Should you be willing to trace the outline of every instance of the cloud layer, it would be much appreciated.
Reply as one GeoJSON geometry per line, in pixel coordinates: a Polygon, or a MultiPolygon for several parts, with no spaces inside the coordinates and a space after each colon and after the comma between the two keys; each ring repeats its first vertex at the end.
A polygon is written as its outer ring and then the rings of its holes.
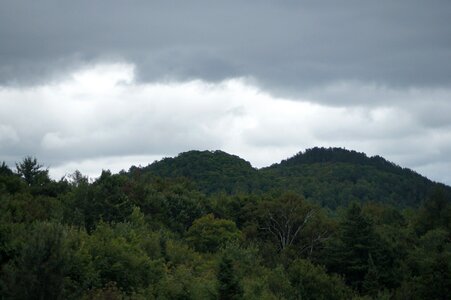
{"type": "Polygon", "coordinates": [[[76,70],[62,80],[31,87],[0,87],[0,160],[5,160],[11,165],[26,155],[33,155],[50,167],[53,176],[58,177],[77,169],[92,176],[97,176],[102,168],[110,168],[117,171],[135,164],[146,165],[156,159],[192,149],[221,149],[241,156],[257,167],[267,166],[312,146],[339,146],[366,152],[371,155],[380,154],[397,163],[412,168],[442,182],[451,183],[448,171],[451,164],[451,121],[447,117],[451,112],[451,90],[408,89],[402,91],[390,88],[351,82],[327,86],[320,90],[305,93],[305,97],[289,98],[275,97],[244,78],[236,78],[214,83],[197,80],[183,82],[143,83],[136,80],[134,64],[102,64],[76,70]],[[345,103],[349,101],[358,102],[358,98],[383,98],[377,105],[323,105],[317,100],[334,94],[345,103]],[[434,97],[434,105],[430,105],[427,96],[434,97]]]}
{"type": "MultiPolygon", "coordinates": [[[[0,80],[4,84],[34,84],[57,78],[75,66],[122,60],[136,65],[137,80],[149,82],[165,79],[187,81],[198,79],[208,82],[219,82],[230,78],[251,77],[273,94],[300,97],[305,90],[344,81],[358,81],[395,88],[418,87],[423,88],[450,87],[451,69],[451,1],[445,0],[357,1],[242,1],[236,0],[217,2],[198,0],[186,2],[169,0],[161,1],[136,0],[131,3],[117,0],[107,1],[30,1],[4,0],[0,8],[0,80]]],[[[328,103],[334,103],[336,98],[320,98],[328,103]]]]}
{"type": "Polygon", "coordinates": [[[161,157],[192,149],[220,149],[241,155],[260,168],[312,146],[341,146],[384,156],[401,165],[413,168],[437,180],[451,184],[451,83],[451,1],[445,0],[320,1],[193,1],[157,0],[111,1],[3,0],[0,4],[0,158],[12,164],[26,155],[35,155],[51,168],[55,177],[77,169],[96,176],[101,168],[126,169],[132,164],[145,164],[161,157]]]}

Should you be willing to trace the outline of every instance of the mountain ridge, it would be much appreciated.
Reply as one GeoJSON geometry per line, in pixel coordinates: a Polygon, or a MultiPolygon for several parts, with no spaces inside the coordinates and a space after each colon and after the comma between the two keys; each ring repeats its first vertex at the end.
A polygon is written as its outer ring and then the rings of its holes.
{"type": "Polygon", "coordinates": [[[219,150],[211,151],[207,150],[203,151],[195,150],[183,152],[172,158],[164,158],[140,169],[145,174],[167,178],[186,178],[194,182],[199,190],[207,194],[224,193],[228,194],[247,193],[262,193],[277,190],[282,190],[294,192],[322,205],[333,208],[354,201],[378,201],[404,207],[409,206],[417,206],[429,196],[435,188],[445,189],[447,195],[451,195],[451,187],[444,184],[435,182],[420,174],[410,169],[399,166],[377,155],[369,157],[364,153],[342,148],[333,148],[315,147],[297,153],[293,156],[271,166],[258,169],[253,167],[251,163],[235,155],[219,150]]]}

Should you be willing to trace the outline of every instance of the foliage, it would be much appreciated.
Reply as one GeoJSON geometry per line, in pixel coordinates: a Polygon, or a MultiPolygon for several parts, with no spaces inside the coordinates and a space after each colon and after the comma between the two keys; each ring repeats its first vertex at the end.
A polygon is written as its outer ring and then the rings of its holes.
{"type": "Polygon", "coordinates": [[[274,178],[278,185],[301,194],[306,198],[325,206],[333,208],[347,205],[353,201],[376,201],[401,207],[418,205],[428,197],[436,187],[446,190],[447,197],[451,196],[451,188],[435,183],[408,169],[404,169],[377,156],[368,158],[365,154],[338,148],[314,148],[308,150],[282,162],[261,170],[262,175],[274,178]]]}
{"type": "Polygon", "coordinates": [[[208,214],[194,221],[192,226],[189,229],[187,233],[187,240],[197,251],[204,252],[216,252],[221,246],[225,246],[229,242],[240,240],[241,235],[234,222],[229,220],[219,219],[214,218],[213,214],[208,214]]]}
{"type": "Polygon", "coordinates": [[[288,269],[287,274],[294,293],[294,299],[350,299],[353,293],[351,289],[345,285],[343,279],[336,275],[328,275],[323,267],[313,265],[309,260],[295,260],[288,269]]]}
{"type": "Polygon", "coordinates": [[[0,299],[11,299],[447,299],[451,293],[451,214],[450,187],[433,183],[417,174],[379,158],[337,148],[314,148],[271,167],[258,170],[242,159],[220,151],[192,151],[141,168],[133,167],[116,175],[106,170],[95,181],[77,172],[56,182],[35,158],[27,157],[18,164],[16,173],[4,163],[0,164],[0,299]]]}
{"type": "Polygon", "coordinates": [[[17,255],[6,267],[7,273],[5,274],[7,289],[5,294],[12,298],[21,299],[57,299],[62,297],[63,292],[65,268],[68,262],[68,252],[65,247],[65,230],[61,225],[52,223],[36,223],[31,226],[29,231],[30,235],[28,239],[23,245],[17,255]]]}
{"type": "Polygon", "coordinates": [[[219,265],[218,273],[217,277],[218,277],[219,290],[218,295],[218,299],[223,300],[229,300],[227,299],[234,300],[241,299],[243,291],[238,278],[237,279],[236,273],[233,267],[233,262],[231,258],[227,255],[223,255],[219,265]]]}
{"type": "Polygon", "coordinates": [[[247,192],[251,191],[255,188],[257,183],[253,180],[257,174],[257,170],[251,167],[250,163],[236,156],[231,155],[221,151],[190,151],[181,154],[175,158],[167,158],[143,168],[142,172],[149,172],[157,176],[174,178],[179,177],[193,178],[200,191],[207,194],[220,192],[231,193],[247,192]]]}
{"type": "Polygon", "coordinates": [[[30,186],[43,183],[49,180],[48,175],[48,170],[43,170],[42,168],[43,166],[37,162],[37,159],[30,156],[28,156],[20,163],[16,164],[17,174],[24,179],[25,182],[30,186]]]}
{"type": "Polygon", "coordinates": [[[353,201],[376,201],[400,207],[417,206],[427,199],[437,188],[442,189],[447,197],[451,197],[451,188],[431,181],[411,170],[400,167],[378,156],[368,157],[364,154],[340,148],[311,148],[279,163],[259,170],[254,169],[249,163],[236,156],[231,155],[221,151],[191,151],[179,154],[176,158],[166,158],[142,168],[132,167],[129,172],[133,177],[137,174],[155,176],[165,178],[185,178],[201,191],[208,195],[222,193],[230,195],[238,195],[244,193],[260,194],[268,192],[292,191],[305,198],[320,205],[335,209],[339,206],[346,206],[353,201]]]}

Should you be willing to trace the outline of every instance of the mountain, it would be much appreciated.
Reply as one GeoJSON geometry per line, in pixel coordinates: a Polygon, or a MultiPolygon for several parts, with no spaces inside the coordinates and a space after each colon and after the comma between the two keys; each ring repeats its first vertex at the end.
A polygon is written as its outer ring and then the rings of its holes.
{"type": "Polygon", "coordinates": [[[451,198],[451,187],[434,182],[409,169],[401,167],[378,156],[368,157],[366,154],[341,148],[320,148],[316,147],[297,154],[281,162],[259,170],[252,167],[250,163],[237,156],[220,151],[191,151],[182,153],[175,157],[163,159],[143,168],[142,172],[155,176],[166,178],[173,178],[184,177],[195,183],[199,190],[207,194],[222,192],[229,194],[242,193],[261,193],[275,191],[290,191],[299,194],[312,201],[331,208],[345,205],[353,201],[376,201],[390,204],[400,207],[417,206],[423,201],[437,188],[442,188],[447,196],[451,198]]]}
{"type": "Polygon", "coordinates": [[[210,194],[220,192],[224,192],[230,194],[241,192],[246,193],[252,192],[258,188],[258,181],[257,179],[259,175],[257,169],[253,168],[250,163],[239,157],[222,151],[190,151],[182,153],[173,158],[165,158],[143,168],[142,171],[160,177],[171,178],[184,177],[192,180],[203,193],[210,194]]]}
{"type": "Polygon", "coordinates": [[[447,195],[451,195],[451,188],[442,184],[436,183],[407,168],[403,168],[379,156],[367,157],[366,154],[339,148],[312,148],[298,154],[282,162],[260,170],[260,173],[277,181],[279,187],[297,192],[314,201],[330,207],[336,207],[340,205],[345,205],[351,201],[375,201],[387,203],[402,207],[409,206],[417,206],[429,196],[435,188],[442,188],[447,191],[447,195]]]}
{"type": "Polygon", "coordinates": [[[339,148],[313,148],[266,168],[258,170],[245,160],[221,151],[190,151],[154,163],[144,168],[133,167],[114,175],[107,169],[94,181],[76,171],[69,179],[53,180],[35,158],[28,157],[17,164],[19,172],[14,172],[4,163],[0,163],[0,299],[127,299],[131,298],[156,299],[216,299],[226,284],[242,294],[224,295],[223,299],[289,299],[298,298],[321,299],[365,299],[384,298],[405,299],[449,299],[451,271],[451,214],[450,187],[434,183],[410,170],[404,169],[381,158],[339,148]],[[326,206],[321,207],[299,195],[326,206]],[[354,201],[380,201],[361,204],[354,201]]]}

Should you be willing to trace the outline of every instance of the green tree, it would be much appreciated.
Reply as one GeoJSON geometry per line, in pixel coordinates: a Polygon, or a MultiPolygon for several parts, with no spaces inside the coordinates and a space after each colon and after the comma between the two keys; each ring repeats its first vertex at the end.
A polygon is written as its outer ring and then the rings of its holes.
{"type": "Polygon", "coordinates": [[[335,241],[330,250],[330,269],[335,272],[340,274],[344,274],[347,282],[354,288],[361,290],[363,281],[368,271],[368,263],[370,255],[375,252],[376,240],[376,235],[374,231],[373,225],[369,219],[363,215],[361,208],[357,203],[352,203],[347,210],[343,220],[340,224],[339,233],[339,239],[335,241]]]}
{"type": "Polygon", "coordinates": [[[378,271],[376,267],[372,258],[372,256],[370,253],[368,260],[368,270],[366,275],[365,276],[362,286],[363,291],[367,294],[372,296],[376,296],[380,288],[379,281],[379,276],[378,271]]]}
{"type": "Polygon", "coordinates": [[[270,233],[276,242],[280,250],[283,250],[297,242],[301,237],[306,226],[312,219],[316,212],[314,208],[307,204],[303,198],[298,196],[295,194],[286,194],[274,200],[262,202],[260,209],[263,211],[262,229],[270,233]]]}
{"type": "MultiPolygon", "coordinates": [[[[191,187],[183,180],[152,178],[145,177],[145,181],[142,177],[137,180],[144,180],[139,183],[133,181],[127,183],[127,188],[131,187],[131,199],[135,205],[140,207],[141,211],[148,217],[148,221],[155,227],[165,226],[172,231],[182,234],[191,226],[194,220],[205,214],[204,200],[205,196],[191,187]]],[[[129,195],[127,190],[127,196],[129,195]]]]}
{"type": "Polygon", "coordinates": [[[142,239],[133,228],[131,224],[121,223],[111,226],[106,223],[100,222],[90,237],[89,242],[89,253],[93,260],[93,267],[98,272],[101,284],[105,285],[111,282],[116,282],[118,287],[125,292],[130,293],[157,283],[164,274],[164,264],[162,259],[151,260],[141,245],[142,239]]]}
{"type": "Polygon", "coordinates": [[[13,175],[13,172],[4,161],[3,161],[1,165],[0,166],[0,177],[1,175],[5,175],[9,176],[13,175]]]}
{"type": "Polygon", "coordinates": [[[126,187],[129,179],[126,176],[117,174],[113,175],[108,171],[103,170],[99,178],[92,184],[87,183],[86,179],[81,178],[76,182],[77,186],[67,201],[71,204],[77,217],[76,223],[84,222],[86,229],[90,232],[95,229],[96,224],[101,220],[109,223],[116,222],[124,222],[132,212],[133,204],[130,200],[126,192],[126,187]]]}
{"type": "Polygon", "coordinates": [[[220,262],[217,276],[218,282],[219,287],[218,288],[219,300],[234,300],[241,299],[243,294],[242,288],[233,266],[233,262],[231,258],[227,255],[223,255],[220,262]]]}
{"type": "Polygon", "coordinates": [[[17,174],[21,176],[29,186],[37,184],[42,184],[49,181],[48,173],[48,169],[43,169],[43,165],[39,164],[36,158],[30,156],[26,156],[21,163],[16,164],[17,174]]]}
{"type": "Polygon", "coordinates": [[[9,287],[8,292],[9,296],[16,299],[62,299],[64,288],[64,277],[68,261],[67,254],[64,243],[66,231],[60,224],[46,223],[35,223],[30,231],[30,235],[23,246],[19,254],[15,259],[13,263],[8,266],[9,287]]]}
{"type": "Polygon", "coordinates": [[[426,297],[430,299],[449,299],[451,292],[451,257],[450,253],[438,253],[434,258],[431,265],[429,273],[424,274],[425,279],[424,282],[423,292],[426,297]]]}
{"type": "Polygon", "coordinates": [[[13,194],[20,191],[22,189],[24,189],[24,184],[18,175],[13,173],[13,171],[7,166],[5,162],[1,162],[3,163],[0,166],[0,194],[4,192],[8,193],[13,194]]]}
{"type": "Polygon", "coordinates": [[[447,199],[442,189],[435,189],[433,193],[425,202],[420,209],[418,215],[417,220],[415,225],[417,233],[421,235],[425,234],[428,230],[439,228],[447,229],[449,232],[451,229],[451,203],[450,199],[447,199]]]}
{"type": "Polygon", "coordinates": [[[76,171],[75,173],[69,176],[72,189],[67,193],[58,197],[64,204],[64,221],[69,224],[79,227],[84,227],[86,230],[91,231],[95,228],[95,224],[98,220],[98,216],[95,208],[98,204],[93,202],[94,196],[94,190],[93,186],[89,184],[88,178],[82,175],[80,172],[76,171]]]}
{"type": "Polygon", "coordinates": [[[301,259],[293,262],[287,271],[290,282],[294,292],[291,299],[351,299],[353,294],[351,289],[346,286],[342,278],[336,275],[328,275],[323,267],[313,265],[310,261],[301,259]]]}
{"type": "Polygon", "coordinates": [[[409,267],[410,275],[407,279],[409,282],[408,286],[414,287],[415,295],[424,299],[448,299],[451,292],[451,243],[449,240],[449,232],[441,228],[429,231],[421,237],[418,244],[411,252],[406,262],[409,267]]]}
{"type": "Polygon", "coordinates": [[[241,232],[237,229],[236,225],[233,221],[222,219],[216,219],[212,214],[208,214],[194,221],[192,226],[189,229],[187,233],[187,240],[197,251],[204,252],[216,252],[220,247],[225,245],[229,242],[239,240],[241,237],[241,232]]]}
{"type": "Polygon", "coordinates": [[[289,299],[294,296],[296,292],[294,287],[292,285],[290,279],[283,266],[279,265],[272,268],[268,275],[268,288],[273,295],[275,295],[276,299],[289,299]]]}

